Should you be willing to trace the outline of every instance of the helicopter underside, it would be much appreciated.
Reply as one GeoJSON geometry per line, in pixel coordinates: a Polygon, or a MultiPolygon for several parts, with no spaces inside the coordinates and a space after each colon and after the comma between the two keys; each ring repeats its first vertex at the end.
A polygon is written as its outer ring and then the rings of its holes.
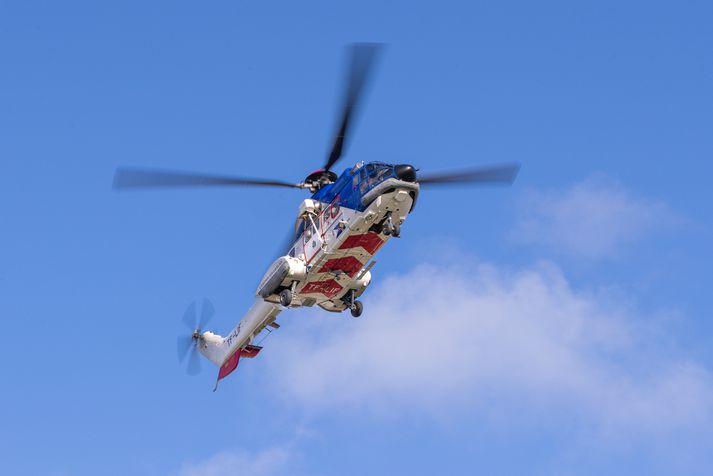
{"type": "Polygon", "coordinates": [[[321,211],[311,218],[317,233],[305,231],[290,252],[290,256],[303,272],[291,273],[283,279],[270,295],[263,296],[266,302],[280,303],[280,290],[290,289],[292,298],[289,307],[310,306],[317,305],[328,311],[340,312],[350,307],[354,299],[362,294],[371,281],[370,269],[373,264],[372,259],[388,239],[395,236],[411,210],[418,191],[418,185],[396,181],[387,190],[373,198],[364,212],[333,204],[322,204],[321,211]]]}

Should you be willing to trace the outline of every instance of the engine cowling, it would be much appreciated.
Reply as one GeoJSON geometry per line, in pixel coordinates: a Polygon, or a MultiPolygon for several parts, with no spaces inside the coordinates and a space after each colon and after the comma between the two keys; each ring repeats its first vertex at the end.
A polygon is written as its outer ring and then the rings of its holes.
{"type": "Polygon", "coordinates": [[[261,281],[255,293],[264,299],[273,294],[281,287],[289,287],[293,281],[301,281],[305,279],[307,271],[304,261],[294,257],[288,256],[282,256],[277,259],[268,269],[261,281]]]}

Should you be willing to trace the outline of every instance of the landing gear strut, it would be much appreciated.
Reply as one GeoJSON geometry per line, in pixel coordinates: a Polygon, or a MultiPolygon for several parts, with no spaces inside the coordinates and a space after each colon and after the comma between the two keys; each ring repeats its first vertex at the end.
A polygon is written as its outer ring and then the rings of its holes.
{"type": "Polygon", "coordinates": [[[363,305],[360,301],[356,300],[356,291],[351,289],[345,297],[344,302],[349,308],[352,316],[356,318],[360,317],[363,311],[363,305]]]}
{"type": "Polygon", "coordinates": [[[393,221],[391,211],[387,212],[385,221],[383,225],[383,233],[388,236],[391,235],[395,237],[400,237],[400,224],[393,221]]]}

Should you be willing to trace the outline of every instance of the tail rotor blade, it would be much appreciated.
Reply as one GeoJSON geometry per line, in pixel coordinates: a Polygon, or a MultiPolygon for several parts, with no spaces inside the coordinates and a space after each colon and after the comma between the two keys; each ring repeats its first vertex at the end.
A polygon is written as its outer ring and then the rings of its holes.
{"type": "Polygon", "coordinates": [[[196,329],[198,324],[197,320],[196,307],[196,303],[192,302],[186,310],[182,318],[182,321],[187,328],[192,332],[196,329]]]}
{"type": "Polygon", "coordinates": [[[177,353],[180,364],[188,358],[188,362],[186,368],[186,372],[190,375],[195,375],[201,371],[201,357],[198,348],[202,341],[201,332],[215,314],[215,310],[209,299],[203,298],[199,319],[198,315],[196,302],[192,302],[186,310],[182,318],[184,325],[188,328],[190,332],[177,338],[177,353]]]}
{"type": "Polygon", "coordinates": [[[189,336],[179,336],[177,340],[177,351],[179,363],[182,363],[185,359],[188,353],[195,344],[194,340],[193,340],[192,336],[188,335],[189,336]]]}
{"type": "Polygon", "coordinates": [[[210,300],[204,298],[203,300],[200,321],[199,319],[198,329],[205,330],[205,328],[215,314],[215,310],[210,300]]]}
{"type": "Polygon", "coordinates": [[[201,365],[200,356],[195,346],[191,350],[189,357],[188,363],[186,368],[186,372],[190,375],[197,375],[201,370],[201,365]]]}

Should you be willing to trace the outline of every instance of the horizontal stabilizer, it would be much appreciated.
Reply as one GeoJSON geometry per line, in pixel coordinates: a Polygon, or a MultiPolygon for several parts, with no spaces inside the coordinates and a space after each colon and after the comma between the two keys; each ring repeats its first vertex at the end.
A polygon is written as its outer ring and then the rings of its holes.
{"type": "Polygon", "coordinates": [[[253,358],[257,356],[258,354],[262,349],[262,347],[254,345],[246,345],[240,352],[240,356],[246,358],[253,358]]]}

